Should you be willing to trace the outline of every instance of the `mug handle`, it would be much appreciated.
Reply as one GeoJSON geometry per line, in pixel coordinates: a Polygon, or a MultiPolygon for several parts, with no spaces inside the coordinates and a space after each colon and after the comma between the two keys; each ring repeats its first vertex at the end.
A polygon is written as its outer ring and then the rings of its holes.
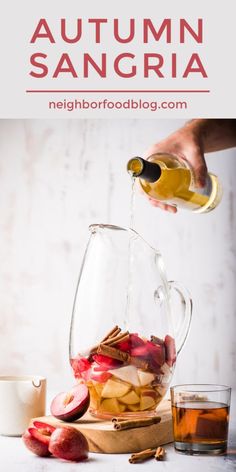
{"type": "Polygon", "coordinates": [[[179,322],[176,328],[175,340],[176,344],[176,350],[178,355],[186,340],[189,331],[192,315],[192,300],[190,295],[187,289],[178,282],[174,281],[168,281],[168,283],[170,290],[175,290],[178,294],[180,296],[182,309],[182,318],[179,322]]]}

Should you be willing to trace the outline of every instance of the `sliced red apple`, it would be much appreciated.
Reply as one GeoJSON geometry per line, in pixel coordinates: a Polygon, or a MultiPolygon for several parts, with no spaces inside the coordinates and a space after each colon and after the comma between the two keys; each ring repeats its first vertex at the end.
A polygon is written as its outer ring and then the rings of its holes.
{"type": "Polygon", "coordinates": [[[166,363],[170,366],[171,366],[175,363],[176,359],[176,351],[174,338],[169,335],[166,335],[165,338],[164,342],[165,348],[165,353],[166,363]]]}
{"type": "Polygon", "coordinates": [[[165,350],[164,345],[157,345],[151,342],[152,341],[147,341],[147,346],[150,353],[152,357],[158,365],[162,366],[164,364],[165,360],[165,350]]]}
{"type": "Polygon", "coordinates": [[[106,370],[104,371],[98,364],[94,362],[90,371],[89,370],[90,375],[89,378],[93,381],[95,381],[101,383],[105,383],[112,375],[111,373],[106,370]]]}
{"type": "Polygon", "coordinates": [[[52,426],[42,422],[35,421],[33,424],[35,426],[28,428],[22,436],[22,440],[28,449],[35,454],[42,457],[50,456],[49,448],[49,444],[51,435],[54,431],[56,429],[52,426]]]}
{"type": "Polygon", "coordinates": [[[89,406],[90,396],[88,388],[85,384],[80,384],[75,386],[68,392],[63,392],[58,394],[53,400],[50,407],[52,415],[57,418],[64,421],[74,421],[84,415],[87,410],[89,406]]]}
{"type": "Polygon", "coordinates": [[[145,340],[140,337],[139,337],[137,333],[131,333],[130,336],[130,341],[131,345],[133,348],[138,347],[144,346],[146,344],[146,340],[145,340]]]}
{"type": "Polygon", "coordinates": [[[131,356],[136,357],[148,358],[149,357],[149,353],[148,346],[146,345],[140,345],[142,346],[138,346],[131,349],[131,356]]]}
{"type": "Polygon", "coordinates": [[[93,357],[94,361],[100,366],[100,370],[107,370],[119,367],[124,364],[120,361],[115,359],[113,359],[107,356],[99,354],[95,354],[93,357]]]}
{"type": "Polygon", "coordinates": [[[88,359],[81,357],[77,356],[79,357],[70,360],[71,365],[74,372],[74,376],[76,377],[80,377],[82,373],[87,371],[90,369],[91,365],[91,364],[88,360],[88,359]]]}

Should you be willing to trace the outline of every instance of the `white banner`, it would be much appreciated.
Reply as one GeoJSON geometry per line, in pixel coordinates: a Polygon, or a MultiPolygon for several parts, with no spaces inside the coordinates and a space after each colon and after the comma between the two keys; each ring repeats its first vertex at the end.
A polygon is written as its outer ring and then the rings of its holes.
{"type": "Polygon", "coordinates": [[[205,0],[199,0],[195,3],[184,0],[148,1],[140,3],[134,0],[115,4],[109,0],[65,1],[50,2],[43,0],[36,2],[25,0],[2,2],[0,31],[1,37],[1,117],[10,118],[56,117],[83,118],[121,117],[164,118],[175,117],[186,118],[195,116],[208,117],[235,117],[235,27],[234,0],[226,0],[216,5],[205,0]]]}

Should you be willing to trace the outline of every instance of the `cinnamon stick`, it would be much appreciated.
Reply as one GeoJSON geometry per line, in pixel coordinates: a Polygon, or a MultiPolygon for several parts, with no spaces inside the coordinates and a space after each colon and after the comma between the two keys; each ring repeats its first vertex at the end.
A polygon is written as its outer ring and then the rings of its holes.
{"type": "Polygon", "coordinates": [[[130,356],[130,354],[126,352],[120,350],[112,346],[102,343],[98,346],[97,351],[98,352],[96,353],[105,355],[114,359],[119,360],[126,363],[131,364],[139,368],[143,369],[148,370],[148,362],[144,360],[137,357],[130,356]]]}
{"type": "Polygon", "coordinates": [[[147,361],[138,357],[129,356],[129,363],[133,365],[138,368],[145,370],[149,370],[149,365],[147,361]]]}
{"type": "Polygon", "coordinates": [[[121,330],[122,329],[117,326],[119,325],[117,325],[113,328],[112,328],[102,340],[101,342],[103,342],[107,340],[109,338],[114,336],[120,332],[121,330]]]}
{"type": "Polygon", "coordinates": [[[108,345],[102,344],[101,343],[98,347],[97,352],[98,354],[102,354],[117,360],[119,360],[123,362],[129,362],[130,355],[128,353],[115,348],[108,345]]]}
{"type": "Polygon", "coordinates": [[[161,421],[161,417],[155,416],[154,417],[148,418],[138,418],[131,420],[127,420],[119,421],[119,419],[112,419],[112,421],[114,425],[114,429],[118,430],[122,430],[141,427],[148,426],[159,423],[161,421]]]}
{"type": "Polygon", "coordinates": [[[90,350],[89,358],[91,358],[92,355],[97,353],[97,351],[99,344],[106,342],[108,339],[110,340],[114,337],[118,335],[121,331],[121,327],[120,329],[117,325],[111,330],[110,330],[102,340],[101,343],[98,344],[92,347],[90,350]]]}
{"type": "Polygon", "coordinates": [[[149,448],[149,449],[144,450],[137,453],[132,454],[130,458],[129,459],[129,463],[136,463],[144,461],[150,458],[155,456],[156,450],[157,449],[153,449],[149,448]]]}
{"type": "Polygon", "coordinates": [[[129,459],[129,462],[132,463],[138,463],[146,460],[152,457],[155,457],[156,460],[160,461],[164,459],[166,452],[164,448],[159,446],[158,448],[152,449],[151,448],[141,451],[137,453],[133,453],[129,459]]]}
{"type": "Polygon", "coordinates": [[[158,447],[156,450],[155,454],[154,456],[156,460],[161,461],[164,459],[166,452],[164,448],[162,447],[158,447]]]}
{"type": "Polygon", "coordinates": [[[113,345],[119,342],[127,340],[129,337],[129,332],[127,331],[123,333],[119,333],[115,336],[110,337],[101,343],[101,344],[112,345],[113,345]]]}

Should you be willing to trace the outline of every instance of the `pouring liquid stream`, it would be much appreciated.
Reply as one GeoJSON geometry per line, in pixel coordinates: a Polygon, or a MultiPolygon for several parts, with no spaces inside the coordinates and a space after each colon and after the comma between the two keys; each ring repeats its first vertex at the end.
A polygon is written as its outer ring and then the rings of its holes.
{"type": "MultiPolygon", "coordinates": [[[[132,285],[133,273],[132,269],[134,257],[132,246],[132,239],[131,237],[129,241],[128,252],[128,278],[127,291],[126,306],[124,322],[124,329],[129,330],[130,321],[131,315],[131,305],[132,289],[132,285]]],[[[135,197],[135,177],[130,172],[131,182],[131,189],[130,206],[129,225],[130,229],[134,229],[134,219],[135,197]]]]}

